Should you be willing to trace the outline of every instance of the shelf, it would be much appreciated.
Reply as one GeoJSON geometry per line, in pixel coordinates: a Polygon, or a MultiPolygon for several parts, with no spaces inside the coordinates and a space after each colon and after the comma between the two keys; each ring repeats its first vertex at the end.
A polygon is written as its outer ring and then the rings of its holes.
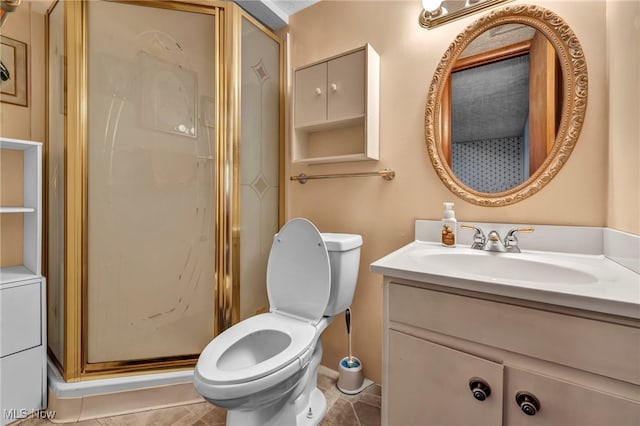
{"type": "Polygon", "coordinates": [[[339,162],[346,162],[368,160],[372,160],[364,154],[346,154],[344,155],[334,155],[321,157],[317,157],[301,158],[297,161],[301,163],[312,164],[334,163],[339,162]]]}
{"type": "Polygon", "coordinates": [[[3,226],[7,226],[0,235],[2,251],[0,262],[0,283],[12,282],[37,277],[41,274],[42,214],[42,144],[34,141],[25,141],[0,137],[1,163],[2,175],[0,193],[0,215],[3,226]]]}
{"type": "Polygon", "coordinates": [[[39,150],[42,144],[40,142],[20,140],[17,139],[5,138],[4,137],[0,139],[0,149],[10,149],[14,150],[25,151],[35,149],[39,150]]]}
{"type": "Polygon", "coordinates": [[[307,132],[311,132],[350,127],[361,124],[365,124],[365,114],[356,116],[350,117],[333,120],[329,120],[316,123],[306,124],[295,128],[296,131],[307,132]]]}
{"type": "Polygon", "coordinates": [[[36,212],[36,208],[26,207],[0,207],[0,213],[31,213],[36,212]]]}
{"type": "Polygon", "coordinates": [[[24,281],[32,279],[39,279],[41,276],[23,265],[7,267],[0,268],[0,275],[1,279],[0,282],[2,285],[11,283],[15,282],[24,281]]]}

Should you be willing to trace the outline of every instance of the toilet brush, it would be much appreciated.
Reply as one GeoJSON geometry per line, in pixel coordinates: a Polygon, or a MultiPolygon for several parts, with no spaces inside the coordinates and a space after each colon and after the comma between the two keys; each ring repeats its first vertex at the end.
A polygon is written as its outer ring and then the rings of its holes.
{"type": "Polygon", "coordinates": [[[345,313],[346,325],[348,340],[348,359],[347,363],[349,368],[352,368],[354,363],[352,355],[352,351],[351,330],[351,312],[350,308],[347,308],[345,313]]]}
{"type": "MultiPolygon", "coordinates": [[[[342,359],[339,364],[339,373],[337,385],[338,389],[344,393],[349,394],[356,394],[362,391],[366,386],[362,385],[365,381],[363,375],[361,362],[358,358],[353,356],[351,344],[351,311],[348,307],[345,314],[348,342],[348,356],[342,359]]],[[[367,381],[366,385],[372,383],[371,381],[367,381]]]]}

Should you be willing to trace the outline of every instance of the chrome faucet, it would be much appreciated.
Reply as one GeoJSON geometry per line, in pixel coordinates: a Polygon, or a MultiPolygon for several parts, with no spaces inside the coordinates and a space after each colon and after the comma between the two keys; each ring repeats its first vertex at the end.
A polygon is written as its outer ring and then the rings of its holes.
{"type": "Polygon", "coordinates": [[[506,249],[497,231],[493,230],[488,234],[487,240],[482,250],[488,251],[501,252],[506,252],[506,249]]]}
{"type": "Polygon", "coordinates": [[[478,227],[462,224],[461,223],[461,228],[475,230],[473,238],[473,242],[471,246],[472,249],[478,249],[483,250],[485,245],[486,239],[484,232],[478,227]]]}
{"type": "Polygon", "coordinates": [[[518,240],[515,234],[519,232],[534,232],[534,227],[520,228],[516,228],[509,230],[503,242],[497,231],[493,230],[486,237],[483,231],[479,227],[461,224],[461,229],[470,229],[475,231],[471,248],[481,250],[497,252],[520,253],[520,249],[518,245],[518,240]]]}
{"type": "Polygon", "coordinates": [[[518,245],[518,240],[515,234],[519,232],[522,233],[529,233],[534,232],[534,227],[527,227],[525,228],[516,228],[509,230],[504,240],[504,244],[506,252],[516,253],[520,253],[521,251],[518,245]]]}

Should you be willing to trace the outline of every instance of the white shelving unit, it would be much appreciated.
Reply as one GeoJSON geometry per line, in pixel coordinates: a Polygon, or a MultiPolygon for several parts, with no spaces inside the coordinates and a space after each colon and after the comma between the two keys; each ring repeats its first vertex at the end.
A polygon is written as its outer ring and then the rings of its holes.
{"type": "MultiPolygon", "coordinates": [[[[0,155],[7,154],[11,151],[21,151],[23,176],[9,176],[3,170],[3,188],[8,188],[13,184],[22,184],[22,205],[4,205],[5,198],[0,206],[0,215],[23,215],[22,221],[12,222],[10,226],[18,226],[13,223],[22,223],[22,241],[15,241],[22,244],[22,256],[19,264],[0,267],[0,424],[4,425],[46,407],[47,401],[46,370],[46,304],[45,279],[41,275],[42,211],[42,144],[37,142],[0,138],[0,155]]],[[[14,241],[2,242],[9,248],[14,241]]],[[[16,232],[8,232],[4,235],[16,235],[16,232]]],[[[9,229],[2,231],[16,231],[9,229]]]]}
{"type": "Polygon", "coordinates": [[[379,103],[380,81],[380,57],[370,44],[358,48],[296,69],[294,88],[294,126],[292,152],[293,162],[310,164],[368,160],[379,160],[379,103]]]}

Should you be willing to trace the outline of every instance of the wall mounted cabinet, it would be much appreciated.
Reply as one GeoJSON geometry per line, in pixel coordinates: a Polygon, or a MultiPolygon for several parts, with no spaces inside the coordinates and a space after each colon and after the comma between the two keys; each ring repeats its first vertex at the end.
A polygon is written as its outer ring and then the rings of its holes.
{"type": "Polygon", "coordinates": [[[2,254],[0,268],[0,382],[0,424],[5,425],[36,410],[46,408],[46,367],[45,284],[41,272],[42,148],[41,143],[0,138],[0,152],[2,183],[0,202],[0,219],[2,223],[2,254]]]}
{"type": "Polygon", "coordinates": [[[294,128],[292,153],[293,163],[323,163],[379,159],[379,102],[380,80],[380,57],[373,48],[368,44],[354,50],[299,68],[295,69],[294,98],[294,128]]]}

